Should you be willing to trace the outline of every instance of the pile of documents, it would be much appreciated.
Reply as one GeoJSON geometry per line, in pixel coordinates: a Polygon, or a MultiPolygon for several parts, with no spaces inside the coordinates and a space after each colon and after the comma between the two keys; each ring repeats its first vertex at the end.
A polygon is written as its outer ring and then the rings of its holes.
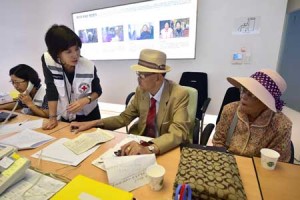
{"type": "Polygon", "coordinates": [[[108,150],[103,154],[92,162],[92,164],[104,170],[106,170],[108,178],[109,184],[113,186],[121,189],[127,191],[131,191],[148,183],[148,180],[145,172],[147,167],[156,164],[156,159],[155,154],[136,155],[130,156],[117,156],[113,153],[120,149],[122,145],[132,141],[140,142],[141,140],[148,141],[154,139],[147,137],[134,135],[130,134],[113,148],[108,150]]]}

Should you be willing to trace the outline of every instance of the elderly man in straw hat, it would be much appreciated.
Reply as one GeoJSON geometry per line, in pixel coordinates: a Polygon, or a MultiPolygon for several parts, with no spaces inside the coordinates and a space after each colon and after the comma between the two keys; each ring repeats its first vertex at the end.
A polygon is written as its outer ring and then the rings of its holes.
{"type": "Polygon", "coordinates": [[[164,78],[165,74],[172,69],[166,65],[166,54],[160,51],[149,49],[143,49],[140,53],[138,64],[131,66],[131,70],[136,71],[139,86],[137,87],[135,95],[129,106],[118,116],[110,117],[98,120],[87,122],[72,122],[71,127],[79,128],[76,131],[82,131],[94,127],[101,127],[105,129],[114,130],[129,124],[136,118],[139,117],[138,123],[132,126],[129,131],[132,134],[154,137],[155,138],[148,143],[144,142],[141,144],[133,141],[128,143],[121,147],[121,155],[149,154],[151,153],[162,154],[168,151],[182,143],[188,140],[188,136],[190,125],[187,108],[189,97],[188,92],[177,84],[164,78]]]}
{"type": "Polygon", "coordinates": [[[240,93],[241,100],[238,102],[234,102],[225,106],[222,113],[213,138],[213,144],[216,146],[223,146],[227,147],[229,151],[235,154],[246,156],[255,156],[260,157],[260,148],[269,148],[279,152],[280,156],[279,161],[289,162],[291,150],[290,147],[292,123],[281,111],[283,106],[283,102],[280,98],[281,94],[286,90],[286,82],[277,72],[268,69],[258,71],[249,77],[230,77],[226,79],[236,87],[240,88],[241,94],[240,93]]]}

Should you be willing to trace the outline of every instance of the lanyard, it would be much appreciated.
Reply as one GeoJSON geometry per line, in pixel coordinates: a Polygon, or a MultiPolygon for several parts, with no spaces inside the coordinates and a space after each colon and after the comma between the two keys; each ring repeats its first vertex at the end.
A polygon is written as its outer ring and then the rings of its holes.
{"type": "Polygon", "coordinates": [[[65,89],[68,99],[69,105],[71,102],[71,96],[73,92],[73,88],[72,85],[74,84],[70,84],[71,88],[70,94],[69,94],[66,81],[67,77],[67,76],[64,71],[63,69],[63,73],[64,77],[63,77],[65,89]]]}
{"type": "Polygon", "coordinates": [[[191,188],[189,184],[179,184],[176,189],[175,196],[175,200],[192,200],[192,192],[191,188]]]}

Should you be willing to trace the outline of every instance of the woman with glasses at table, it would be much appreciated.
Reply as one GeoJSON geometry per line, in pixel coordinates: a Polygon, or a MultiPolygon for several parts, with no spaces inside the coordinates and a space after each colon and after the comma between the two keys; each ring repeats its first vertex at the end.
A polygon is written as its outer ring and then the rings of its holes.
{"type": "Polygon", "coordinates": [[[78,121],[89,121],[101,118],[97,99],[103,93],[94,63],[80,56],[80,51],[82,43],[79,37],[69,28],[63,25],[58,25],[54,24],[47,32],[45,36],[45,41],[48,49],[49,50],[42,55],[42,63],[46,86],[46,91],[48,99],[49,111],[49,121],[42,127],[45,129],[52,129],[58,125],[58,119],[65,122],[78,121]]]}
{"type": "MultiPolygon", "coordinates": [[[[11,82],[15,89],[20,93],[18,97],[18,109],[22,108],[21,112],[25,114],[35,115],[41,117],[48,118],[48,104],[46,96],[45,86],[43,86],[37,72],[29,66],[25,64],[20,64],[10,69],[9,74],[11,78],[11,82]]],[[[16,102],[12,102],[4,105],[0,105],[0,109],[11,110],[15,107],[16,102]]]]}
{"type": "Polygon", "coordinates": [[[260,150],[263,148],[269,148],[275,150],[280,154],[279,161],[287,162],[290,160],[291,150],[291,135],[292,123],[288,117],[284,115],[281,111],[284,104],[280,97],[287,87],[284,79],[275,71],[268,69],[258,71],[249,77],[228,77],[227,80],[236,87],[240,88],[241,93],[239,102],[235,102],[225,105],[220,120],[217,125],[215,134],[212,141],[214,146],[222,146],[227,148],[231,152],[238,155],[253,157],[260,157],[260,150]]]}

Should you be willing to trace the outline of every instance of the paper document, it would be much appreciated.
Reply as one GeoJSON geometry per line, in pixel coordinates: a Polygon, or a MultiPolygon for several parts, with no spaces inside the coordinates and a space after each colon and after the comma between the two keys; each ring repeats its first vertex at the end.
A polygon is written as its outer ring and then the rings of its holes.
{"type": "Polygon", "coordinates": [[[6,103],[13,102],[13,99],[12,98],[8,93],[0,92],[0,104],[5,104],[6,103]]]}
{"type": "Polygon", "coordinates": [[[35,148],[42,145],[43,144],[52,140],[56,138],[53,137],[33,130],[27,129],[24,130],[18,133],[16,133],[10,136],[0,140],[0,143],[3,144],[11,145],[15,147],[20,150],[21,149],[26,149],[35,148]]]}
{"type": "Polygon", "coordinates": [[[97,144],[109,141],[115,137],[113,133],[109,131],[108,131],[98,128],[96,131],[88,133],[83,133],[79,136],[74,139],[67,141],[64,144],[65,146],[76,154],[78,155],[84,152],[85,152],[96,145],[97,144]]]}
{"type": "Polygon", "coordinates": [[[104,165],[103,160],[105,158],[115,157],[117,156],[113,153],[116,151],[120,150],[123,145],[129,142],[134,141],[138,142],[138,143],[142,140],[147,142],[153,139],[154,138],[149,137],[141,136],[130,134],[120,142],[117,144],[112,148],[108,149],[105,153],[101,155],[91,163],[102,170],[106,170],[104,165]]]}
{"type": "Polygon", "coordinates": [[[76,166],[91,154],[101,145],[98,145],[87,151],[79,155],[76,154],[63,145],[65,142],[70,140],[71,139],[64,138],[60,138],[60,139],[54,142],[40,151],[39,151],[32,155],[32,157],[37,158],[41,157],[42,160],[46,160],[50,161],[69,165],[76,166]]]}
{"type": "Polygon", "coordinates": [[[2,135],[12,133],[19,132],[25,129],[34,129],[41,128],[43,123],[43,119],[39,119],[37,120],[33,120],[29,121],[25,120],[22,122],[15,123],[11,124],[7,124],[2,126],[0,126],[0,135],[2,135]]]}
{"type": "Polygon", "coordinates": [[[63,182],[50,177],[39,173],[32,170],[27,170],[26,173],[25,178],[15,184],[7,189],[1,196],[0,199],[26,199],[33,200],[48,199],[54,194],[58,191],[64,186],[67,184],[63,182]],[[28,188],[32,187],[31,189],[28,188]]]}
{"type": "Polygon", "coordinates": [[[106,170],[109,182],[109,184],[113,186],[127,191],[131,191],[148,183],[148,180],[145,172],[147,167],[156,164],[155,154],[148,154],[144,155],[124,156],[119,157],[109,158],[104,158],[104,163],[106,170]]]}

